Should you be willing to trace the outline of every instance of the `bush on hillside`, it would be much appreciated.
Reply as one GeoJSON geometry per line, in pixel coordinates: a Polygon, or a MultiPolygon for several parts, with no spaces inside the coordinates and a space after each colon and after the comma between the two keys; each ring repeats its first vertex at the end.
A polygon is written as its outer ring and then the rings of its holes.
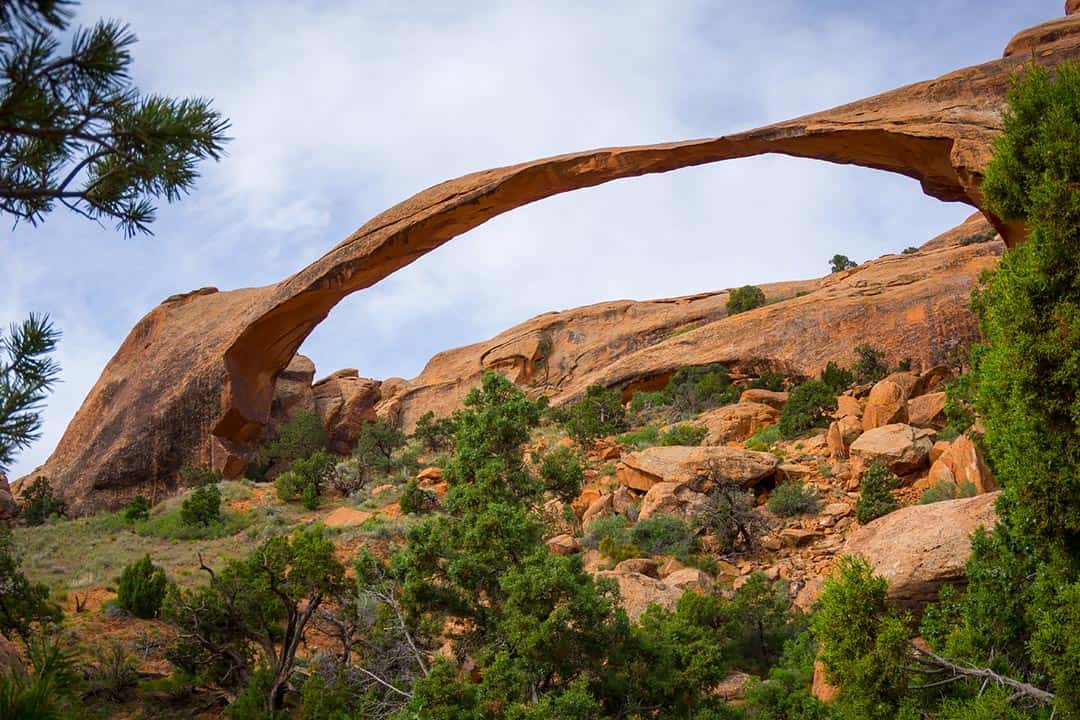
{"type": "Polygon", "coordinates": [[[66,503],[59,495],[55,494],[49,482],[43,477],[37,477],[23,494],[22,500],[21,517],[28,526],[36,526],[44,524],[51,516],[64,516],[66,512],[66,503]]]}
{"type": "Polygon", "coordinates": [[[623,432],[628,429],[628,422],[620,391],[599,385],[592,385],[587,390],[583,399],[564,408],[561,414],[561,424],[565,431],[582,446],[588,446],[597,439],[623,432]]]}
{"type": "Polygon", "coordinates": [[[820,380],[832,390],[837,395],[841,394],[851,386],[855,381],[855,376],[853,372],[847,369],[841,367],[834,362],[830,361],[823,370],[820,375],[820,380]]]}
{"type": "Polygon", "coordinates": [[[125,567],[120,578],[117,591],[117,603],[138,618],[152,618],[158,615],[166,591],[167,581],[164,570],[152,563],[148,553],[141,559],[125,567]]]}
{"type": "Polygon", "coordinates": [[[262,458],[269,463],[276,462],[287,464],[299,459],[309,457],[317,451],[327,447],[328,437],[320,416],[312,411],[301,411],[275,428],[273,438],[266,444],[261,453],[262,458]]]}
{"type": "Polygon", "coordinates": [[[184,500],[181,506],[180,515],[182,522],[187,525],[196,526],[207,526],[221,519],[221,493],[217,484],[210,484],[196,488],[189,497],[184,500]]]}
{"type": "Polygon", "coordinates": [[[797,482],[780,484],[770,493],[768,504],[769,510],[778,516],[787,517],[803,514],[811,514],[817,512],[820,504],[817,494],[813,488],[797,482]]]}
{"type": "Polygon", "coordinates": [[[208,468],[204,468],[196,466],[186,466],[181,469],[180,474],[182,484],[187,487],[196,488],[221,482],[223,477],[221,472],[208,468]]]}
{"type": "Polygon", "coordinates": [[[399,500],[399,507],[402,513],[408,515],[421,515],[433,512],[439,507],[438,497],[432,492],[420,487],[415,479],[411,479],[407,483],[399,500]]]}
{"type": "Polygon", "coordinates": [[[546,454],[539,469],[539,474],[544,483],[544,489],[563,502],[569,503],[579,496],[584,478],[584,471],[578,454],[572,449],[568,447],[557,447],[546,454]]]}
{"type": "Polygon", "coordinates": [[[698,540],[693,530],[685,520],[668,515],[657,514],[639,521],[630,528],[628,540],[631,544],[649,556],[668,555],[684,560],[699,548],[698,540]]]}
{"type": "Polygon", "coordinates": [[[779,432],[784,438],[791,439],[803,434],[814,428],[826,426],[830,413],[837,407],[836,394],[830,387],[820,380],[810,380],[799,385],[792,389],[781,413],[779,424],[779,432]]]}
{"type": "Polygon", "coordinates": [[[686,423],[674,426],[669,430],[660,434],[658,438],[658,444],[662,446],[699,446],[708,433],[708,428],[702,425],[686,423]]]}
{"type": "Polygon", "coordinates": [[[729,371],[723,364],[715,363],[710,365],[683,367],[672,376],[666,389],[675,410],[683,415],[693,415],[715,407],[735,402],[739,399],[741,392],[739,388],[731,384],[729,371]]]}
{"type": "Polygon", "coordinates": [[[865,524],[894,511],[897,507],[896,501],[891,491],[898,486],[898,478],[884,466],[876,462],[868,467],[861,478],[861,486],[862,490],[855,506],[856,518],[860,524],[865,524]]]}
{"type": "Polygon", "coordinates": [[[960,498],[974,497],[977,493],[977,488],[972,482],[965,482],[958,485],[950,481],[941,481],[934,486],[926,490],[920,498],[918,504],[922,505],[960,498]]]}
{"type": "Polygon", "coordinates": [[[748,387],[752,389],[763,389],[775,392],[783,391],[785,384],[785,377],[782,372],[770,371],[766,371],[761,373],[758,377],[750,381],[748,387]]]}
{"type": "Polygon", "coordinates": [[[425,449],[432,452],[438,452],[453,449],[454,438],[456,431],[456,422],[453,417],[435,418],[434,411],[427,411],[418,419],[412,436],[423,445],[425,449]]]}
{"type": "Polygon", "coordinates": [[[861,343],[854,348],[857,358],[852,368],[856,381],[860,383],[874,383],[884,378],[889,372],[885,359],[885,353],[868,343],[861,343]]]}
{"type": "Polygon", "coordinates": [[[361,427],[354,456],[362,467],[369,472],[385,474],[392,472],[398,465],[395,460],[395,453],[407,445],[407,437],[403,432],[384,420],[378,420],[364,423],[361,427]]]}
{"type": "Polygon", "coordinates": [[[731,291],[727,304],[727,314],[730,316],[766,305],[766,298],[764,292],[756,286],[746,285],[731,291]]]}
{"type": "Polygon", "coordinates": [[[745,441],[746,449],[762,452],[767,452],[771,449],[773,445],[781,439],[780,430],[779,425],[772,425],[758,430],[745,441]]]}
{"type": "Polygon", "coordinates": [[[123,513],[125,521],[132,522],[148,519],[150,507],[149,502],[145,496],[140,494],[131,499],[124,509],[123,513]]]}
{"type": "Polygon", "coordinates": [[[833,273],[840,272],[857,267],[857,263],[849,259],[846,255],[835,254],[830,261],[830,272],[833,273]]]}

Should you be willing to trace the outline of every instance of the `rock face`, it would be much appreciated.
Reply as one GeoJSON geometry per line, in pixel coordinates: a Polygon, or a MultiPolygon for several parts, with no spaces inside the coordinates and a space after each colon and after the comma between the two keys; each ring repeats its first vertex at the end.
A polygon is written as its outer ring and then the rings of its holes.
{"type": "Polygon", "coordinates": [[[732,442],[740,442],[746,440],[758,430],[778,422],[780,413],[773,407],[762,403],[741,401],[735,404],[721,407],[699,416],[694,422],[703,425],[708,429],[708,433],[703,441],[705,445],[722,445],[732,442]]]}
{"type": "Polygon", "coordinates": [[[865,431],[896,423],[906,423],[908,419],[907,397],[908,391],[896,382],[887,379],[879,382],[871,389],[862,418],[862,424],[865,431]]]}
{"type": "Polygon", "coordinates": [[[0,524],[6,524],[15,519],[19,512],[19,507],[13,497],[6,475],[0,472],[0,524]]]}
{"type": "Polygon", "coordinates": [[[944,411],[945,399],[945,392],[937,392],[923,395],[911,399],[908,404],[909,423],[917,427],[941,429],[946,425],[946,419],[944,411]]]}
{"type": "MultiPolygon", "coordinates": [[[[112,358],[45,465],[36,470],[64,494],[75,513],[121,504],[140,489],[171,490],[183,465],[212,465],[233,478],[243,471],[255,442],[269,421],[276,382],[308,334],[342,298],[375,283],[451,239],[504,212],[547,197],[620,179],[771,152],[875,168],[913,177],[932,197],[981,205],[979,186],[995,134],[999,132],[1009,78],[1027,61],[1050,65],[1080,56],[1080,42],[1074,34],[1056,35],[1049,45],[954,72],[830,110],[730,136],[664,144],[585,151],[474,173],[426,189],[374,218],[318,260],[275,285],[222,292],[210,287],[169,298],[141,319],[112,358]]],[[[766,357],[789,371],[819,369],[842,341],[847,347],[863,338],[890,337],[889,360],[932,326],[947,336],[972,325],[965,309],[949,299],[962,286],[965,293],[986,257],[976,249],[960,248],[940,253],[917,253],[927,261],[904,276],[886,259],[874,269],[824,280],[819,298],[802,297],[739,315],[722,327],[714,322],[589,372],[574,372],[557,388],[556,399],[576,398],[592,382],[623,386],[665,374],[682,365],[766,357]],[[778,352],[768,331],[782,318],[788,323],[788,339],[778,352]],[[757,336],[742,343],[738,359],[733,357],[729,339],[757,336]],[[891,297],[888,312],[879,309],[891,297]]],[[[1023,241],[1024,228],[991,219],[1009,244],[1023,241]]],[[[522,350],[507,356],[536,359],[541,339],[521,338],[522,350]]],[[[398,407],[409,426],[408,388],[398,407]]],[[[1041,30],[1026,31],[1038,43],[1046,42],[1041,30]]]]}
{"type": "Polygon", "coordinates": [[[670,609],[675,605],[684,592],[683,589],[641,573],[614,570],[616,571],[603,571],[596,574],[600,577],[612,577],[618,584],[621,604],[632,622],[638,622],[651,603],[670,609]]]}
{"type": "Polygon", "coordinates": [[[891,424],[868,431],[859,436],[850,446],[850,454],[859,458],[867,465],[878,462],[898,474],[910,473],[926,465],[933,444],[930,431],[915,428],[905,424],[891,424]]]}
{"type": "Polygon", "coordinates": [[[942,482],[958,486],[968,483],[974,486],[977,493],[987,493],[998,489],[999,485],[983,459],[982,455],[975,443],[965,435],[961,435],[933,462],[926,483],[929,488],[942,482]]]}
{"type": "Polygon", "coordinates": [[[639,490],[649,491],[656,483],[690,483],[696,480],[709,465],[714,465],[728,478],[739,482],[745,487],[750,487],[761,480],[774,474],[779,464],[778,458],[772,454],[727,447],[697,447],[672,446],[650,448],[624,456],[616,476],[620,484],[639,490]]]}
{"type": "Polygon", "coordinates": [[[341,454],[348,454],[354,449],[363,423],[376,420],[376,407],[381,397],[380,391],[381,383],[375,380],[359,377],[358,370],[345,368],[316,383],[313,387],[314,405],[326,428],[331,449],[341,454]]]}
{"type": "Polygon", "coordinates": [[[316,407],[312,384],[315,372],[315,365],[310,359],[297,353],[278,377],[271,406],[271,418],[275,421],[285,420],[301,412],[314,412],[316,407]]]}
{"type": "Polygon", "coordinates": [[[659,482],[652,486],[645,496],[642,502],[639,516],[639,520],[645,520],[657,514],[669,515],[689,520],[696,516],[704,507],[708,497],[702,493],[692,490],[686,482],[659,482]]]}
{"type": "Polygon", "coordinates": [[[889,597],[900,606],[917,610],[935,599],[942,584],[963,582],[965,575],[965,565],[971,550],[969,535],[979,526],[993,528],[997,518],[994,506],[998,492],[969,498],[906,507],[879,518],[851,533],[844,546],[844,554],[861,556],[867,560],[876,574],[883,576],[889,583],[889,597]]]}

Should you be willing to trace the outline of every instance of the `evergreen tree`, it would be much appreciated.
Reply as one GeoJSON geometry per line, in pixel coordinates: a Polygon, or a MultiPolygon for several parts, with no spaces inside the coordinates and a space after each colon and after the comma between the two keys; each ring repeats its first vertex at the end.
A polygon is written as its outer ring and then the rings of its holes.
{"type": "Polygon", "coordinates": [[[0,199],[0,211],[36,225],[58,204],[93,220],[110,219],[127,235],[148,231],[156,215],[155,199],[173,202],[192,190],[201,160],[221,158],[229,124],[205,98],[178,99],[157,95],[143,95],[133,86],[130,75],[131,50],[136,38],[126,24],[103,20],[90,27],[67,32],[75,3],[64,0],[21,0],[0,3],[0,199]],[[70,34],[69,44],[63,45],[61,34],[70,34]]]}
{"type": "Polygon", "coordinates": [[[6,336],[0,331],[0,472],[8,468],[12,462],[16,451],[24,449],[40,437],[42,403],[59,376],[59,366],[49,356],[55,349],[59,334],[53,327],[47,315],[32,314],[24,323],[12,325],[6,336]]]}

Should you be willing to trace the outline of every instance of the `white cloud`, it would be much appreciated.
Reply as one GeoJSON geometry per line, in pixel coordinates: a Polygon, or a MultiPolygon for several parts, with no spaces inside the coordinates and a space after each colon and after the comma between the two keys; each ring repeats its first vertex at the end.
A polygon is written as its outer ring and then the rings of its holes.
{"type": "MultiPolygon", "coordinates": [[[[228,158],[207,171],[199,191],[180,206],[162,208],[154,239],[125,240],[78,219],[53,217],[40,229],[22,228],[0,243],[4,269],[17,268],[0,296],[4,317],[18,318],[34,307],[51,310],[64,330],[65,382],[46,415],[48,438],[22,457],[16,474],[42,461],[105,363],[137,318],[169,294],[207,285],[229,288],[274,282],[316,258],[371,216],[428,185],[475,170],[583,148],[717,135],[839,104],[968,63],[996,57],[1012,29],[1060,13],[1059,1],[999,3],[992,18],[969,0],[891,4],[747,0],[619,3],[570,2],[352,3],[341,0],[158,3],[139,0],[102,0],[83,7],[84,20],[108,15],[128,20],[139,35],[135,76],[141,87],[162,92],[211,96],[234,123],[228,158]],[[965,32],[942,34],[948,26],[965,26],[965,32]]],[[[489,336],[536,313],[619,297],[661,297],[741,284],[818,275],[834,251],[860,259],[922,242],[969,212],[925,198],[914,181],[865,170],[772,156],[620,182],[537,203],[492,221],[342,304],[304,345],[323,373],[351,365],[372,376],[414,375],[433,352],[489,336]]]]}

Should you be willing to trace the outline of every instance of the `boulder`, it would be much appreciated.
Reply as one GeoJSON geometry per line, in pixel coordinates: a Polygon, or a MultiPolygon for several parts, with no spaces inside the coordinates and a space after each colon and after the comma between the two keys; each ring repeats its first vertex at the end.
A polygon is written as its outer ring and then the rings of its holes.
{"type": "Polygon", "coordinates": [[[0,524],[6,524],[10,523],[16,518],[19,513],[19,505],[15,500],[11,491],[6,475],[0,472],[0,524]]]}
{"type": "Polygon", "coordinates": [[[772,454],[728,447],[694,447],[670,446],[649,448],[638,452],[625,455],[616,476],[619,483],[635,489],[647,491],[658,482],[688,483],[697,480],[708,467],[716,467],[727,478],[737,481],[745,487],[752,487],[763,479],[774,475],[779,464],[778,458],[772,454]]]}
{"type": "Polygon", "coordinates": [[[944,428],[947,422],[944,411],[945,403],[945,392],[934,392],[915,397],[908,401],[908,423],[917,427],[940,429],[944,428]]]}
{"type": "Polygon", "coordinates": [[[903,387],[895,382],[888,380],[882,380],[873,386],[868,397],[862,418],[863,431],[868,431],[883,426],[898,423],[906,423],[908,419],[907,394],[903,387]]]}
{"type": "Polygon", "coordinates": [[[810,544],[818,540],[822,537],[821,533],[815,530],[810,530],[799,528],[786,528],[779,533],[781,541],[786,545],[790,547],[797,547],[810,544]]]}
{"type": "Polygon", "coordinates": [[[897,371],[886,376],[881,382],[890,382],[901,388],[905,398],[910,398],[916,396],[920,383],[920,376],[916,373],[909,371],[897,371]]]}
{"type": "Polygon", "coordinates": [[[650,577],[659,579],[660,575],[659,570],[659,563],[654,558],[633,558],[619,562],[614,569],[616,572],[627,573],[639,573],[650,577]]]}
{"type": "Polygon", "coordinates": [[[558,555],[568,556],[580,552],[581,546],[578,540],[571,535],[567,534],[560,534],[551,538],[546,541],[546,545],[551,552],[558,555]]]}
{"type": "Polygon", "coordinates": [[[975,497],[904,507],[858,528],[849,535],[843,548],[843,554],[865,557],[876,574],[883,576],[889,582],[889,598],[901,607],[917,611],[936,598],[940,587],[946,583],[962,583],[965,578],[965,564],[970,554],[970,535],[978,527],[992,528],[998,519],[994,507],[998,493],[989,493],[975,497]]]}
{"type": "Polygon", "coordinates": [[[703,442],[704,445],[713,446],[744,441],[760,429],[778,422],[780,414],[774,407],[761,403],[741,401],[735,404],[724,406],[700,415],[694,422],[703,425],[709,430],[703,442]]]}
{"type": "Polygon", "coordinates": [[[601,497],[602,493],[598,488],[592,487],[588,487],[583,489],[578,497],[571,502],[571,507],[578,517],[582,517],[587,510],[591,507],[591,505],[601,497]]]}
{"type": "Polygon", "coordinates": [[[851,444],[862,434],[862,425],[855,416],[845,415],[838,420],[832,422],[829,427],[827,435],[827,445],[831,456],[835,458],[844,458],[848,457],[851,444]]]}
{"type": "Polygon", "coordinates": [[[683,590],[692,590],[704,594],[712,593],[715,588],[715,582],[707,573],[697,568],[688,567],[672,572],[663,579],[667,584],[683,590]]]}
{"type": "Polygon", "coordinates": [[[655,604],[667,609],[673,608],[685,591],[658,579],[637,572],[602,571],[597,573],[597,577],[610,577],[616,581],[619,589],[620,603],[632,622],[638,622],[650,605],[655,604]]]}
{"type": "Polygon", "coordinates": [[[656,514],[665,514],[688,519],[695,517],[704,507],[707,500],[707,496],[691,489],[686,482],[661,482],[656,484],[646,493],[640,509],[639,520],[644,520],[656,514]]]}
{"type": "Polygon", "coordinates": [[[844,395],[837,396],[837,409],[834,416],[838,418],[850,417],[860,421],[863,413],[863,404],[856,398],[850,395],[844,395]]]}
{"type": "Polygon", "coordinates": [[[428,487],[442,482],[444,477],[442,469],[436,466],[430,466],[420,470],[415,478],[418,484],[422,487],[428,487]]]}
{"type": "Polygon", "coordinates": [[[271,418],[276,422],[283,422],[302,412],[314,412],[316,408],[312,385],[316,368],[312,360],[300,354],[296,354],[278,376],[271,405],[271,418]]]}
{"type": "Polygon", "coordinates": [[[897,423],[875,428],[863,433],[850,446],[851,455],[860,459],[867,465],[881,463],[897,474],[905,474],[913,472],[927,464],[929,454],[933,444],[931,439],[932,431],[915,428],[909,425],[897,423]]]}
{"type": "Polygon", "coordinates": [[[909,398],[917,397],[928,393],[938,392],[943,390],[944,386],[953,376],[952,370],[947,365],[935,365],[919,375],[918,381],[909,396],[909,398]]]}
{"type": "Polygon", "coordinates": [[[358,370],[345,368],[317,382],[313,387],[315,407],[327,430],[330,449],[341,454],[351,453],[355,448],[362,424],[377,419],[376,408],[381,398],[381,382],[359,377],[358,370]]]}
{"type": "Polygon", "coordinates": [[[788,399],[788,393],[780,391],[771,391],[766,389],[754,388],[746,390],[741,394],[739,403],[754,403],[767,405],[778,411],[782,410],[788,399]]]}
{"type": "Polygon", "coordinates": [[[610,493],[604,493],[591,503],[582,515],[582,523],[584,527],[594,520],[613,514],[613,495],[610,493]]]}
{"type": "Polygon", "coordinates": [[[932,466],[948,449],[951,445],[950,441],[942,440],[937,440],[932,447],[929,456],[929,460],[932,466]]]}
{"type": "Polygon", "coordinates": [[[999,485],[985,462],[977,445],[967,435],[960,435],[931,466],[927,479],[927,486],[932,487],[942,482],[954,484],[958,486],[969,483],[975,487],[977,494],[992,492],[999,489],[999,485]]]}

